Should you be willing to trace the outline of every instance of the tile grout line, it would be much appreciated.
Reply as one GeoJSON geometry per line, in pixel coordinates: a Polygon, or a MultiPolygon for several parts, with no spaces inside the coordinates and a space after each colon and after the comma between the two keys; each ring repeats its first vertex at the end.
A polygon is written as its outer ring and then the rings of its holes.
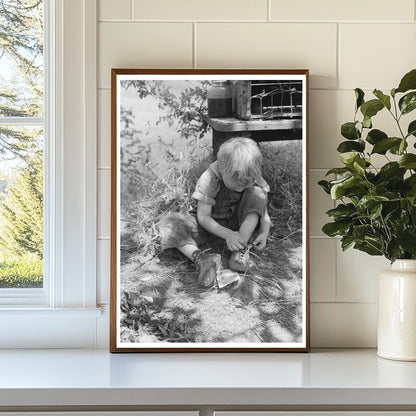
{"type": "Polygon", "coordinates": [[[271,0],[267,0],[267,22],[270,23],[271,21],[271,0]]]}
{"type": "Polygon", "coordinates": [[[140,19],[98,19],[97,23],[165,23],[169,24],[182,23],[209,23],[213,24],[218,23],[230,24],[235,23],[245,23],[249,24],[266,23],[289,24],[305,24],[309,25],[322,24],[329,24],[333,25],[338,24],[373,25],[393,24],[404,25],[402,24],[414,25],[414,20],[399,20],[395,21],[383,20],[376,21],[368,20],[370,21],[338,20],[272,20],[268,21],[268,18],[264,19],[257,19],[249,20],[239,19],[233,20],[229,19],[221,20],[204,20],[200,19],[198,20],[186,19],[182,20],[176,19],[146,19],[148,20],[140,19]]]}
{"type": "Polygon", "coordinates": [[[311,301],[311,304],[319,304],[339,306],[340,305],[376,305],[379,303],[376,301],[342,301],[338,302],[324,301],[311,301]]]}
{"type": "Polygon", "coordinates": [[[336,64],[337,84],[337,90],[339,90],[340,84],[340,75],[341,61],[340,63],[341,57],[341,43],[340,45],[341,39],[341,24],[337,22],[337,26],[336,41],[337,45],[336,64]]]}
{"type": "Polygon", "coordinates": [[[197,23],[195,22],[193,22],[192,43],[193,41],[192,50],[192,68],[196,69],[197,67],[197,55],[196,51],[197,39],[197,23]]]}
{"type": "Polygon", "coordinates": [[[334,253],[333,253],[335,261],[335,273],[334,280],[335,278],[334,287],[334,292],[333,296],[335,304],[336,303],[338,303],[338,254],[338,244],[340,244],[340,240],[339,242],[337,239],[336,244],[334,244],[334,253]]]}
{"type": "Polygon", "coordinates": [[[133,21],[133,1],[135,0],[130,0],[130,20],[133,21]]]}

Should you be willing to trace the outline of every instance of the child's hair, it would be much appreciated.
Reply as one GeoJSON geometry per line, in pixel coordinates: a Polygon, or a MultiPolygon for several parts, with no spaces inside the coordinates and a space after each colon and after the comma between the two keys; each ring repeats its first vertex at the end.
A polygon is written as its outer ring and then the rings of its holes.
{"type": "Polygon", "coordinates": [[[217,155],[218,166],[222,175],[237,181],[242,184],[246,184],[261,177],[262,156],[258,144],[252,139],[241,137],[237,137],[228,140],[221,145],[217,155]]]}

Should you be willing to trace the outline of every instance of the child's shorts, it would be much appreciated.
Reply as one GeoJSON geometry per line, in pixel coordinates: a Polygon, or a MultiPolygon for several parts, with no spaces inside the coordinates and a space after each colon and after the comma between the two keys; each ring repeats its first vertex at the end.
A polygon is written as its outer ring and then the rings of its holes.
{"type": "MultiPolygon", "coordinates": [[[[200,245],[207,243],[211,243],[220,238],[207,231],[198,223],[196,213],[168,213],[161,218],[159,222],[159,227],[162,249],[181,247],[188,244],[196,243],[200,245]]],[[[267,203],[267,194],[260,188],[255,186],[247,189],[243,192],[240,200],[234,208],[233,213],[227,218],[216,218],[215,206],[213,207],[212,216],[219,224],[234,231],[238,230],[247,215],[254,213],[258,214],[260,218],[265,214],[267,203]]]]}

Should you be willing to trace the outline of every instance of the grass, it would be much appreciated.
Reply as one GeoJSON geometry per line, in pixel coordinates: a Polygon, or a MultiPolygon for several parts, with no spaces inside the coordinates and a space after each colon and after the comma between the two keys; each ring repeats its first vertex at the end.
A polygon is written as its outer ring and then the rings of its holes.
{"type": "MultiPolygon", "coordinates": [[[[122,291],[121,336],[123,342],[300,342],[302,335],[302,168],[301,160],[302,142],[270,142],[261,145],[264,156],[264,176],[271,187],[269,198],[269,211],[273,224],[266,249],[261,252],[252,252],[256,267],[244,275],[238,284],[220,290],[216,287],[205,289],[197,284],[195,268],[185,259],[174,252],[161,252],[158,237],[157,222],[161,215],[170,211],[188,211],[192,204],[191,195],[197,179],[211,162],[209,143],[198,149],[175,159],[170,148],[170,164],[165,161],[163,171],[157,172],[144,171],[138,176],[123,177],[125,189],[129,188],[130,199],[121,207],[121,287],[122,291]]],[[[225,254],[224,247],[218,246],[214,249],[225,254]]]]}
{"type": "Polygon", "coordinates": [[[26,253],[20,256],[0,255],[0,288],[38,288],[43,286],[43,262],[37,255],[30,253],[26,253]]]}

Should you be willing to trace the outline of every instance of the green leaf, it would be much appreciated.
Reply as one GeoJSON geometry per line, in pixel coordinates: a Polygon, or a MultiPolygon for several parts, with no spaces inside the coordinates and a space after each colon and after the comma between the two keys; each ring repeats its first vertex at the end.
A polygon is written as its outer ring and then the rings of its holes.
{"type": "Polygon", "coordinates": [[[362,174],[365,172],[366,164],[366,160],[361,158],[358,159],[353,162],[353,168],[355,172],[362,174]]]}
{"type": "Polygon", "coordinates": [[[412,226],[407,228],[399,235],[398,241],[400,245],[404,250],[404,251],[408,252],[412,254],[416,254],[416,226],[412,226]]]}
{"type": "Polygon", "coordinates": [[[386,164],[380,169],[380,170],[377,176],[382,181],[388,181],[395,177],[398,178],[402,179],[406,171],[405,169],[400,167],[399,163],[395,162],[390,162],[386,164]]]}
{"type": "Polygon", "coordinates": [[[397,155],[402,155],[406,149],[407,149],[408,145],[407,141],[404,139],[400,139],[400,143],[398,144],[393,146],[389,149],[390,153],[397,155]]]}
{"type": "Polygon", "coordinates": [[[412,89],[416,89],[416,69],[412,69],[411,71],[404,75],[400,82],[399,87],[395,89],[395,93],[400,92],[404,93],[405,92],[412,89]]]}
{"type": "Polygon", "coordinates": [[[400,166],[401,167],[407,169],[416,169],[416,155],[414,154],[408,153],[410,154],[406,154],[401,157],[398,162],[400,166]]]}
{"type": "Polygon", "coordinates": [[[361,137],[361,133],[357,127],[357,122],[348,122],[341,125],[341,135],[347,139],[350,140],[355,140],[361,137]]]}
{"type": "Polygon", "coordinates": [[[359,88],[355,88],[356,102],[356,111],[358,111],[358,110],[364,102],[364,96],[365,94],[363,90],[359,88]]]}
{"type": "Polygon", "coordinates": [[[334,236],[338,235],[342,236],[347,234],[349,230],[351,225],[349,221],[338,221],[334,222],[325,224],[322,228],[322,231],[327,235],[331,237],[336,237],[334,236]]]}
{"type": "Polygon", "coordinates": [[[373,220],[374,220],[380,217],[382,213],[383,206],[380,202],[379,204],[377,204],[370,209],[370,214],[369,218],[373,220]]]}
{"type": "Polygon", "coordinates": [[[408,127],[408,136],[411,135],[415,136],[416,138],[416,120],[415,120],[411,122],[408,127]]]}
{"type": "Polygon", "coordinates": [[[364,116],[363,123],[362,121],[363,128],[372,128],[372,122],[371,117],[367,116],[364,116]]]}
{"type": "Polygon", "coordinates": [[[326,193],[330,194],[330,185],[329,181],[322,180],[318,182],[318,185],[322,187],[326,193]]]}
{"type": "Polygon", "coordinates": [[[383,109],[384,107],[383,103],[381,102],[377,99],[373,99],[366,102],[360,107],[361,111],[364,116],[365,117],[370,118],[376,115],[379,111],[383,109]]]}
{"type": "Polygon", "coordinates": [[[389,136],[384,132],[383,131],[376,129],[374,129],[370,131],[367,136],[366,141],[373,145],[374,145],[381,140],[386,138],[389,136]]]}
{"type": "Polygon", "coordinates": [[[347,250],[349,248],[353,245],[354,241],[354,237],[350,236],[347,235],[347,236],[342,237],[341,242],[341,246],[343,251],[347,250]]]}
{"type": "Polygon", "coordinates": [[[408,145],[406,140],[404,139],[403,138],[399,146],[399,150],[398,154],[400,155],[403,154],[404,150],[406,150],[406,149],[408,145]]]}
{"type": "Polygon", "coordinates": [[[369,225],[359,225],[354,227],[352,234],[355,239],[356,240],[360,240],[364,241],[366,236],[373,233],[373,228],[369,225]]]}
{"type": "Polygon", "coordinates": [[[347,218],[355,214],[356,214],[357,211],[354,205],[355,204],[348,203],[350,204],[340,204],[335,208],[327,211],[326,214],[330,217],[336,220],[347,218]]]}
{"type": "Polygon", "coordinates": [[[335,200],[340,198],[345,195],[345,190],[355,185],[358,179],[353,176],[352,176],[348,178],[343,178],[343,179],[334,183],[330,190],[331,198],[335,200]]]}
{"type": "Polygon", "coordinates": [[[351,172],[351,169],[347,168],[348,167],[345,167],[341,168],[335,168],[331,169],[326,172],[326,176],[331,175],[329,174],[343,175],[351,172]]]}
{"type": "Polygon", "coordinates": [[[412,111],[416,108],[416,92],[411,92],[403,96],[399,101],[399,107],[401,111],[402,114],[406,114],[412,111]]]}
{"type": "Polygon", "coordinates": [[[377,142],[374,146],[373,151],[372,149],[372,154],[385,154],[386,152],[387,151],[395,146],[399,147],[401,143],[402,139],[394,137],[388,137],[377,142]]]}
{"type": "Polygon", "coordinates": [[[341,142],[337,148],[337,151],[341,153],[349,152],[353,151],[362,152],[365,150],[365,142],[361,140],[357,141],[347,141],[341,142]]]}
{"type": "Polygon", "coordinates": [[[391,108],[391,103],[390,98],[389,96],[384,94],[381,90],[374,89],[373,94],[381,101],[385,108],[386,107],[389,111],[391,108]]]}
{"type": "Polygon", "coordinates": [[[360,211],[364,212],[369,209],[373,207],[379,203],[385,201],[390,201],[387,197],[379,195],[364,195],[361,199],[357,205],[357,207],[360,211]]]}
{"type": "Polygon", "coordinates": [[[376,256],[381,255],[383,254],[380,247],[375,246],[369,242],[356,242],[354,246],[354,248],[364,252],[370,255],[376,256]]]}
{"type": "Polygon", "coordinates": [[[352,167],[355,161],[357,161],[360,157],[358,153],[356,152],[346,152],[339,155],[339,158],[342,163],[349,167],[352,167]]]}

